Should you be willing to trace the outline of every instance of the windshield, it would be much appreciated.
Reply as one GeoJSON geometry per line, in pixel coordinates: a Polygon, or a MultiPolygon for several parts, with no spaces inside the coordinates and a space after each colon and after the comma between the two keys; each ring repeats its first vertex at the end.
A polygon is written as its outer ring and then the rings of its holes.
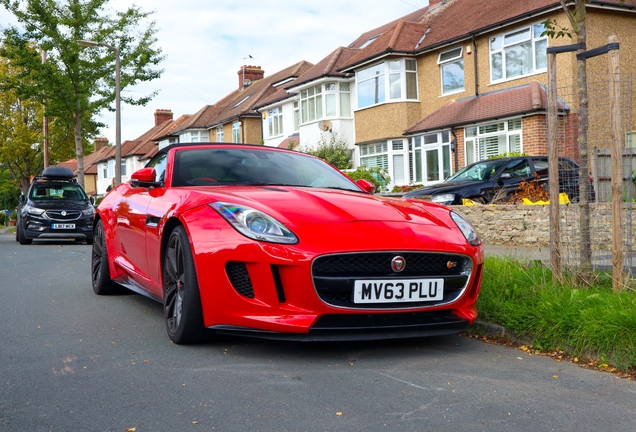
{"type": "Polygon", "coordinates": [[[472,181],[480,181],[489,180],[508,160],[486,160],[475,163],[464,168],[445,180],[446,182],[455,181],[463,181],[467,180],[472,181]]]}
{"type": "Polygon", "coordinates": [[[178,149],[175,156],[172,182],[173,186],[253,185],[277,185],[343,189],[360,192],[360,188],[349,180],[346,176],[323,161],[300,153],[292,153],[260,149],[209,148],[211,149],[178,149]]]}
{"type": "Polygon", "coordinates": [[[32,187],[30,195],[30,200],[49,200],[72,201],[84,201],[88,199],[83,189],[77,183],[38,183],[32,187]]]}

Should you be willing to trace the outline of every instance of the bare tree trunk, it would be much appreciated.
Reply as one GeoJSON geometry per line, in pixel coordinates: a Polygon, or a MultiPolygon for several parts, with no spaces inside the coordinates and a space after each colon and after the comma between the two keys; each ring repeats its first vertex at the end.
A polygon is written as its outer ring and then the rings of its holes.
{"type": "Polygon", "coordinates": [[[76,102],[76,107],[74,127],[74,133],[75,145],[77,164],[77,171],[78,181],[80,185],[84,188],[85,187],[84,170],[84,158],[82,142],[81,129],[81,103],[79,97],[76,102]]]}

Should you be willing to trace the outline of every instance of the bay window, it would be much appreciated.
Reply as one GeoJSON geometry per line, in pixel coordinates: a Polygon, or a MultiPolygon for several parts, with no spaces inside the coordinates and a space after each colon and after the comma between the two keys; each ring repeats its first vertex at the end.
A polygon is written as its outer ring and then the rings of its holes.
{"type": "Polygon", "coordinates": [[[358,108],[362,108],[390,101],[417,100],[417,64],[415,59],[392,59],[359,71],[356,74],[356,80],[358,95],[358,108]]]}

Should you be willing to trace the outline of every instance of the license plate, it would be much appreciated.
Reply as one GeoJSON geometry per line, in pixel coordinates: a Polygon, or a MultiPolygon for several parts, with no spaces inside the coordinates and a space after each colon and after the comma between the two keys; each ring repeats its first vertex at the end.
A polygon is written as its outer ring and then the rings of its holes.
{"type": "Polygon", "coordinates": [[[75,224],[53,224],[52,227],[54,229],[75,229],[75,224]]]}
{"type": "Polygon", "coordinates": [[[443,299],[443,291],[444,279],[401,279],[399,280],[356,280],[354,286],[354,303],[388,303],[411,302],[436,301],[443,299]]]}

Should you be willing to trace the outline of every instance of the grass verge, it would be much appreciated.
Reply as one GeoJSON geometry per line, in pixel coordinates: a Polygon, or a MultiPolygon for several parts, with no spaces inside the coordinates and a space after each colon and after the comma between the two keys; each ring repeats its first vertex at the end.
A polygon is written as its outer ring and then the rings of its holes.
{"type": "Polygon", "coordinates": [[[633,372],[636,367],[636,293],[629,290],[618,293],[612,292],[611,279],[607,275],[599,274],[592,287],[578,288],[573,284],[553,282],[550,270],[536,261],[530,263],[509,258],[487,257],[480,296],[478,302],[479,320],[503,326],[520,339],[528,342],[533,350],[545,353],[560,353],[572,359],[592,360],[594,364],[604,365],[622,372],[633,372]]]}

